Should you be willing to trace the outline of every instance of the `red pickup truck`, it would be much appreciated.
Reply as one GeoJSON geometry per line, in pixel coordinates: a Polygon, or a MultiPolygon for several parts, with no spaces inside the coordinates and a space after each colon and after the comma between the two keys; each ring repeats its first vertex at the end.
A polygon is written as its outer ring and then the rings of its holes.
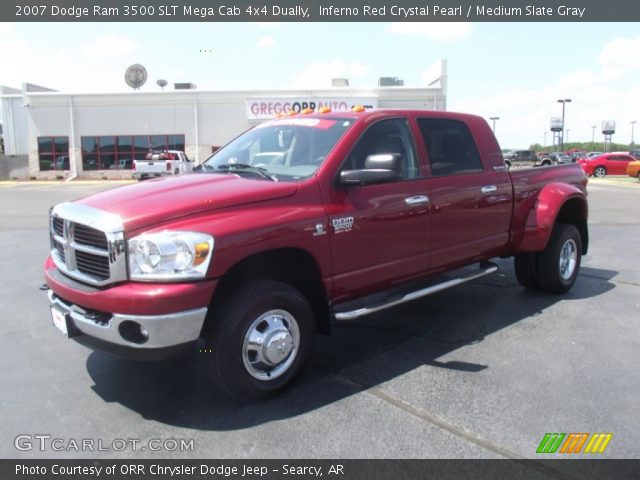
{"type": "Polygon", "coordinates": [[[498,268],[489,259],[513,255],[517,280],[526,287],[560,294],[572,288],[588,245],[586,178],[579,164],[508,171],[493,133],[483,118],[465,114],[422,111],[377,110],[302,114],[268,121],[238,136],[199,167],[200,173],[145,182],[111,190],[53,207],[50,214],[51,252],[44,267],[53,322],[63,333],[95,348],[142,359],[165,357],[204,345],[211,362],[213,379],[228,393],[237,397],[261,397],[288,385],[309,358],[316,333],[329,333],[332,322],[347,321],[492,273],[498,268]]]}

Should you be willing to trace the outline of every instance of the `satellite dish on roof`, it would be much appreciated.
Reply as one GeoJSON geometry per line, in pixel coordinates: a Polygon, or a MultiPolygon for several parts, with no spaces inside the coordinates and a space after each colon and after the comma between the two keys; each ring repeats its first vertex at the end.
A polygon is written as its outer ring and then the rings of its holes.
{"type": "Polygon", "coordinates": [[[134,89],[139,89],[143,85],[144,85],[147,79],[147,72],[144,66],[138,64],[134,64],[127,68],[125,75],[125,81],[127,85],[134,89]]]}
{"type": "Polygon", "coordinates": [[[164,87],[166,87],[168,83],[167,80],[163,79],[158,79],[156,82],[158,86],[164,89],[164,87]]]}

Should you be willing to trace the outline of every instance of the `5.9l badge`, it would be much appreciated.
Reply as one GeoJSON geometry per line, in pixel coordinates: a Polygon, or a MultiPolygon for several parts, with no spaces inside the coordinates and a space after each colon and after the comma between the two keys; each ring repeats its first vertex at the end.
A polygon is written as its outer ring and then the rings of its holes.
{"type": "Polygon", "coordinates": [[[336,218],[332,219],[332,226],[335,234],[341,233],[350,231],[353,227],[354,219],[351,215],[347,217],[336,218]]]}

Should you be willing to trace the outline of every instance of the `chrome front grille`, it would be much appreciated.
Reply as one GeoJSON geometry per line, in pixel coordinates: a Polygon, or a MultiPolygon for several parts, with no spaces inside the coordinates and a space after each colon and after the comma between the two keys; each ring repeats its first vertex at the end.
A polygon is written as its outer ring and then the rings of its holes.
{"type": "Polygon", "coordinates": [[[125,244],[122,222],[118,216],[94,208],[72,203],[62,203],[52,209],[50,219],[51,255],[58,269],[64,274],[79,281],[92,285],[101,286],[126,280],[127,276],[125,244]]]}

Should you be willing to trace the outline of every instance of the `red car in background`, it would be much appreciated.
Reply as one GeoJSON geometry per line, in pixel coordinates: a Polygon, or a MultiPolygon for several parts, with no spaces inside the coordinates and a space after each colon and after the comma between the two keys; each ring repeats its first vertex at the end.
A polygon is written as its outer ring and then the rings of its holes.
{"type": "Polygon", "coordinates": [[[612,152],[584,159],[579,159],[578,162],[582,167],[586,174],[590,176],[600,177],[604,177],[607,175],[627,175],[627,167],[630,162],[635,161],[635,158],[627,153],[620,153],[612,152]]]}

